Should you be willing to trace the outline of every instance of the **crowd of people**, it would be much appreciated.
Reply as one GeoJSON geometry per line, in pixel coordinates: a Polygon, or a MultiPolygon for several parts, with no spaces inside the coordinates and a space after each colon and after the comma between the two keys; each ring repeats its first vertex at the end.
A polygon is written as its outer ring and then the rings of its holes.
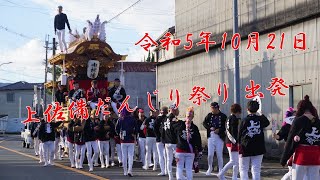
{"type": "MultiPolygon", "coordinates": [[[[159,110],[148,112],[150,116],[146,117],[143,109],[137,107],[132,114],[124,108],[118,115],[117,106],[125,96],[125,90],[119,86],[119,80],[117,79],[114,87],[109,91],[113,104],[110,108],[111,115],[96,116],[96,104],[99,92],[96,86],[96,81],[92,81],[92,86],[87,92],[87,101],[91,111],[89,119],[77,118],[72,119],[66,126],[64,122],[46,122],[44,118],[38,123],[34,123],[32,130],[34,141],[35,154],[40,156],[40,162],[45,166],[53,164],[53,160],[64,158],[67,153],[72,168],[83,169],[83,164],[86,159],[90,171],[94,171],[94,167],[108,168],[116,165],[122,167],[124,176],[133,176],[133,162],[136,156],[135,148],[138,147],[138,159],[142,164],[142,168],[146,170],[150,168],[155,171],[160,167],[159,176],[168,176],[169,180],[174,179],[172,164],[176,165],[176,179],[193,179],[193,172],[197,172],[197,161],[201,158],[203,149],[201,137],[198,126],[193,123],[194,115],[194,107],[188,107],[185,111],[183,118],[178,118],[180,112],[178,107],[174,104],[168,107],[164,106],[159,110]]],[[[230,117],[221,112],[218,102],[210,103],[211,111],[204,119],[203,126],[207,131],[208,153],[208,168],[206,175],[211,175],[214,154],[217,156],[219,172],[217,175],[219,179],[225,179],[225,174],[231,167],[233,171],[232,180],[237,179],[239,173],[242,180],[250,179],[248,175],[251,162],[252,179],[259,180],[261,175],[261,167],[263,156],[266,152],[264,130],[270,123],[266,116],[259,112],[259,102],[250,99],[246,107],[247,115],[241,119],[242,107],[238,104],[233,104],[230,108],[230,117]],[[227,148],[230,160],[224,167],[223,154],[224,144],[227,148]]],[[[308,95],[298,103],[297,111],[290,107],[286,112],[282,127],[279,132],[273,135],[274,139],[286,141],[284,150],[281,160],[281,166],[289,166],[289,171],[282,179],[299,180],[306,179],[310,180],[319,179],[320,163],[320,137],[319,133],[320,123],[317,111],[310,101],[308,95]]],[[[75,81],[74,88],[69,93],[60,89],[60,96],[68,94],[70,102],[85,97],[85,93],[81,91],[75,81]]]]}

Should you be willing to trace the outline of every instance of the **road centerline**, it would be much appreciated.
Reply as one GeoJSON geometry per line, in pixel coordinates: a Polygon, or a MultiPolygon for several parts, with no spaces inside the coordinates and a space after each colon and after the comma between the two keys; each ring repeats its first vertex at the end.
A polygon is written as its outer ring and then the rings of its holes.
{"type": "MultiPolygon", "coordinates": [[[[66,166],[55,162],[54,165],[63,169],[72,171],[77,173],[82,174],[89,177],[99,180],[109,180],[111,179],[104,178],[100,176],[83,171],[66,166]]],[[[3,146],[0,146],[0,148],[6,150],[23,156],[28,157],[35,160],[39,160],[40,159],[31,155],[14,150],[3,146]]],[[[0,141],[0,143],[4,142],[5,141],[0,141]]]]}

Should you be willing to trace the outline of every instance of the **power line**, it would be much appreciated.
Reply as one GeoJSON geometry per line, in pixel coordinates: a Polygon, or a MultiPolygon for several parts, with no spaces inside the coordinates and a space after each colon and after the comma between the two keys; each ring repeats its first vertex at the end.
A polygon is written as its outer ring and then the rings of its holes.
{"type": "MultiPolygon", "coordinates": [[[[38,9],[42,10],[44,8],[37,8],[24,6],[20,4],[18,4],[14,2],[8,0],[4,0],[7,2],[14,5],[25,8],[32,9],[38,9]]],[[[14,7],[16,6],[12,6],[10,7],[14,7]]]]}
{"type": "Polygon", "coordinates": [[[0,6],[9,7],[18,8],[33,9],[32,13],[33,12],[40,13],[46,15],[50,15],[49,13],[38,11],[33,11],[38,9],[39,10],[46,10],[42,8],[40,8],[30,7],[21,5],[10,1],[6,1],[8,2],[15,5],[16,6],[5,5],[1,4],[0,6]]]}
{"type": "Polygon", "coordinates": [[[16,32],[8,28],[1,25],[0,24],[0,29],[4,30],[8,32],[16,35],[27,39],[35,39],[31,37],[21,33],[16,32]]]}
{"type": "Polygon", "coordinates": [[[119,13],[108,21],[109,22],[113,20],[114,19],[115,19],[128,10],[133,7],[140,2],[142,1],[140,0],[139,0],[133,4],[121,12],[119,13]]]}
{"type": "MultiPolygon", "coordinates": [[[[14,34],[23,38],[30,39],[36,39],[33,37],[31,37],[21,33],[19,33],[8,28],[0,25],[0,29],[2,29],[10,33],[14,34]]],[[[125,42],[115,41],[108,41],[108,42],[120,44],[135,44],[133,43],[125,42]]],[[[110,26],[108,27],[112,29],[125,30],[132,30],[135,28],[124,28],[110,27],[110,26]]],[[[161,30],[149,30],[147,31],[151,31],[156,32],[161,30]]],[[[37,39],[41,42],[45,42],[43,40],[37,39]]]]}
{"type": "MultiPolygon", "coordinates": [[[[112,29],[126,30],[135,30],[137,29],[133,27],[131,28],[124,28],[111,26],[107,26],[112,29]]],[[[157,32],[162,30],[159,29],[157,30],[153,29],[155,30],[150,30],[146,29],[149,31],[157,32]]]]}

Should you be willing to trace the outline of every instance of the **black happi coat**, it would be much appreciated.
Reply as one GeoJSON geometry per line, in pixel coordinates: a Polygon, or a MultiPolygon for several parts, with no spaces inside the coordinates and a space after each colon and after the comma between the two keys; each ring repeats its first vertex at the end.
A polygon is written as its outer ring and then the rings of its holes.
{"type": "Polygon", "coordinates": [[[100,123],[97,129],[96,130],[97,139],[101,141],[106,141],[110,140],[110,134],[109,136],[110,130],[111,125],[110,125],[112,122],[108,120],[109,121],[103,121],[105,120],[101,121],[100,122],[100,123]],[[109,129],[108,130],[104,127],[107,126],[109,126],[109,129]]]}
{"type": "MultiPolygon", "coordinates": [[[[303,115],[303,116],[298,117],[297,116],[293,122],[291,129],[288,136],[287,142],[286,142],[284,151],[281,158],[281,165],[285,165],[289,159],[294,153],[296,148],[300,145],[315,145],[320,146],[320,120],[316,118],[315,122],[312,123],[310,119],[307,117],[303,115]],[[300,141],[295,143],[294,139],[295,135],[300,137],[300,141]]],[[[314,158],[320,158],[319,156],[315,156],[314,158]]],[[[312,154],[309,156],[313,156],[312,154]]]]}
{"type": "Polygon", "coordinates": [[[162,128],[162,123],[163,125],[164,121],[166,121],[167,116],[165,115],[161,115],[157,117],[154,125],[154,130],[156,138],[156,142],[164,142],[164,136],[163,132],[161,128],[162,128]]]}
{"type": "Polygon", "coordinates": [[[156,137],[155,133],[154,126],[156,119],[156,117],[153,117],[151,116],[147,118],[144,123],[146,127],[146,137],[156,137]]]}
{"type": "Polygon", "coordinates": [[[188,144],[187,139],[186,126],[185,121],[178,121],[172,126],[174,134],[177,140],[177,152],[180,151],[184,152],[191,153],[191,149],[189,145],[189,143],[191,144],[192,148],[192,153],[196,152],[201,152],[202,150],[201,136],[198,128],[195,124],[191,123],[190,127],[190,131],[191,137],[188,144]]]}
{"type": "Polygon", "coordinates": [[[258,116],[254,114],[250,114],[241,121],[239,130],[238,141],[240,145],[240,152],[239,152],[243,157],[252,156],[262,155],[266,152],[264,136],[264,132],[263,129],[268,126],[269,126],[270,122],[269,121],[264,115],[260,116],[258,116]]]}
{"type": "Polygon", "coordinates": [[[225,141],[227,145],[230,144],[232,148],[233,146],[231,145],[237,146],[238,144],[238,137],[239,121],[242,119],[240,118],[239,118],[234,115],[230,115],[227,120],[226,123],[226,132],[227,136],[225,141]]]}
{"type": "Polygon", "coordinates": [[[211,128],[214,127],[215,129],[219,129],[219,133],[218,134],[221,139],[224,140],[226,136],[225,131],[225,125],[227,117],[224,113],[220,112],[218,114],[214,114],[211,112],[212,113],[208,113],[208,114],[205,118],[204,123],[203,121],[203,125],[207,130],[207,138],[210,138],[211,128]]]}
{"type": "Polygon", "coordinates": [[[169,144],[175,144],[177,143],[177,139],[173,131],[175,130],[172,127],[177,123],[176,118],[173,114],[170,113],[164,122],[162,123],[161,128],[162,133],[164,138],[164,142],[162,143],[169,144]]]}
{"type": "Polygon", "coordinates": [[[51,141],[55,141],[55,129],[63,122],[61,121],[59,122],[49,122],[51,123],[46,122],[42,122],[39,129],[39,139],[43,142],[51,141]]]}
{"type": "Polygon", "coordinates": [[[84,138],[85,142],[93,141],[97,140],[97,135],[94,129],[95,129],[95,127],[99,125],[100,124],[98,124],[90,119],[87,119],[85,123],[84,130],[84,138]]]}

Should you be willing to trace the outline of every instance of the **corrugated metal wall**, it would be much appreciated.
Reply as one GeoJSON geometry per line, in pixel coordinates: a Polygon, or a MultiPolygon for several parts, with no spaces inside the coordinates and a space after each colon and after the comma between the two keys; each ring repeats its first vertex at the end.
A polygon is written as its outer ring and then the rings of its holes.
{"type": "MultiPolygon", "coordinates": [[[[264,114],[271,116],[278,121],[280,127],[283,116],[283,111],[289,107],[289,89],[283,91],[288,95],[284,97],[277,96],[272,97],[266,89],[268,87],[272,77],[282,77],[287,85],[297,85],[301,84],[312,83],[312,89],[311,100],[319,110],[320,106],[319,90],[320,86],[319,80],[320,74],[319,70],[320,66],[320,41],[316,41],[320,38],[320,18],[318,18],[275,31],[277,37],[274,43],[276,50],[265,50],[269,42],[267,34],[260,35],[260,48],[259,52],[255,52],[253,48],[246,50],[248,40],[241,41],[240,52],[240,58],[241,98],[241,104],[243,108],[247,101],[245,98],[245,86],[253,80],[263,86],[259,89],[264,93],[265,97],[262,101],[264,114]],[[307,38],[307,51],[301,51],[293,49],[293,36],[300,32],[306,32],[307,38]],[[280,36],[283,31],[285,34],[285,38],[283,51],[279,49],[280,41],[280,36]]],[[[169,99],[170,89],[180,89],[181,97],[180,113],[183,115],[187,106],[193,105],[195,108],[195,121],[201,130],[205,130],[201,124],[205,116],[210,110],[210,102],[215,101],[222,103],[223,96],[219,97],[217,94],[218,83],[227,83],[229,90],[229,98],[226,104],[221,105],[221,109],[224,113],[229,114],[229,108],[233,101],[233,80],[234,82],[233,74],[234,70],[233,57],[234,50],[228,44],[224,51],[219,48],[212,49],[207,53],[201,53],[169,63],[158,66],[158,81],[157,88],[159,91],[159,100],[163,106],[171,103],[169,99]],[[192,87],[196,85],[206,87],[206,92],[213,98],[199,107],[188,100],[192,91],[192,87]]],[[[271,139],[271,133],[269,130],[267,137],[272,145],[268,147],[268,153],[275,154],[279,148],[277,144],[271,139]]],[[[177,32],[181,34],[187,32],[177,32]]]]}
{"type": "MultiPolygon", "coordinates": [[[[198,34],[202,31],[209,31],[216,34],[232,29],[232,17],[233,13],[232,6],[232,0],[176,0],[175,12],[176,16],[176,32],[178,38],[182,38],[188,33],[193,33],[198,34]]],[[[265,19],[269,19],[268,24],[264,24],[263,28],[267,27],[271,22],[271,25],[275,25],[283,21],[288,22],[312,13],[318,10],[319,4],[319,0],[238,0],[239,24],[240,27],[253,22],[265,19]],[[308,10],[304,8],[308,6],[308,10]]]]}

